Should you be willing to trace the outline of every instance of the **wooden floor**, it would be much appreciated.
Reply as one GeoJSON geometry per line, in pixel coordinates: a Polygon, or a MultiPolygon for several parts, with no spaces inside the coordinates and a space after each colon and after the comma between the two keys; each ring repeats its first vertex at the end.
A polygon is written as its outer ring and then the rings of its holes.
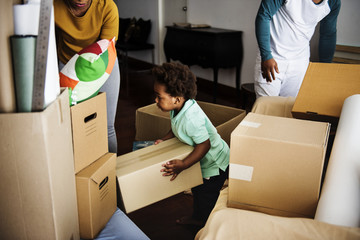
{"type": "MultiPolygon", "coordinates": [[[[185,226],[176,224],[175,220],[185,215],[190,215],[192,211],[192,196],[184,193],[179,194],[133,212],[128,214],[129,218],[152,240],[181,240],[194,239],[199,228],[189,226],[185,226]]],[[[129,59],[129,65],[128,84],[124,76],[122,76],[121,85],[116,121],[116,128],[118,143],[118,155],[122,155],[131,151],[135,135],[135,112],[137,108],[154,103],[153,84],[153,78],[148,72],[134,73],[133,70],[135,70],[152,67],[147,64],[129,59]]],[[[241,108],[243,98],[237,95],[235,89],[223,86],[219,86],[217,103],[228,106],[241,108]]],[[[212,82],[198,79],[198,91],[197,100],[213,102],[213,94],[212,82]]],[[[251,107],[251,103],[244,107],[247,111],[251,107]]]]}

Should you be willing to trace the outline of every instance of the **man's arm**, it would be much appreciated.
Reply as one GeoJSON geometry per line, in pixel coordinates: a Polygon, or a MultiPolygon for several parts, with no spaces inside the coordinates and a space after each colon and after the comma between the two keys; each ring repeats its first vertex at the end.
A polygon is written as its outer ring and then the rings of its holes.
{"type": "Polygon", "coordinates": [[[340,9],[341,5],[341,1],[339,0],[329,0],[329,5],[331,9],[331,11],[325,18],[321,20],[320,25],[319,51],[319,58],[320,62],[325,62],[329,63],[333,61],[332,60],[335,50],[336,46],[336,39],[337,29],[336,25],[337,23],[337,19],[340,9]]]}
{"type": "Polygon", "coordinates": [[[273,58],[271,53],[270,44],[270,22],[273,16],[278,10],[285,2],[285,0],[262,0],[255,20],[255,32],[260,52],[262,61],[265,61],[269,59],[273,58]]]}

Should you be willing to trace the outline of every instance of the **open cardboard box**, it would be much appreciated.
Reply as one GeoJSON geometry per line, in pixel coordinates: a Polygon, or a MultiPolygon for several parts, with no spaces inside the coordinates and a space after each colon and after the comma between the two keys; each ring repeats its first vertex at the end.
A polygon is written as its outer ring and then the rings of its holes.
{"type": "Polygon", "coordinates": [[[331,123],[332,127],[336,128],[344,101],[349,96],[360,93],[360,65],[356,64],[316,63],[311,62],[308,68],[294,105],[292,111],[294,118],[313,120],[327,122],[331,123]]]}
{"type": "Polygon", "coordinates": [[[175,180],[171,181],[169,176],[162,176],[161,169],[161,165],[169,160],[176,159],[183,160],[194,148],[181,142],[174,137],[159,144],[146,147],[127,154],[122,155],[117,158],[116,172],[118,179],[122,200],[126,213],[131,212],[174,195],[203,183],[202,178],[201,170],[199,162],[180,173],[175,180]]]}
{"type": "Polygon", "coordinates": [[[0,178],[1,182],[0,187],[0,239],[49,239],[66,240],[79,239],[79,230],[77,209],[73,153],[69,101],[68,92],[66,88],[57,99],[44,110],[40,112],[0,114],[0,132],[2,136],[0,140],[0,153],[1,157],[0,178]]]}
{"type": "Polygon", "coordinates": [[[238,208],[257,211],[275,215],[290,217],[314,217],[319,197],[321,181],[330,125],[327,123],[271,116],[249,113],[231,135],[229,178],[229,189],[228,206],[238,208]]]}
{"type": "MultiPolygon", "coordinates": [[[[153,104],[137,109],[136,114],[136,133],[135,140],[140,141],[155,140],[160,138],[166,135],[170,129],[170,117],[168,112],[163,112],[154,104],[153,104]]],[[[221,105],[200,101],[196,101],[216,128],[218,132],[225,141],[230,145],[230,135],[233,130],[241,121],[246,115],[246,111],[241,109],[221,105]]]]}

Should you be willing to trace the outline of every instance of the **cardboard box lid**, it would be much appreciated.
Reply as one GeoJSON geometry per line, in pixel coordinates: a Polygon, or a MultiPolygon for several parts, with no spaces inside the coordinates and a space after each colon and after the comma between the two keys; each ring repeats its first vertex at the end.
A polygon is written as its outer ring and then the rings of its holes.
{"type": "Polygon", "coordinates": [[[338,118],[340,115],[344,100],[349,96],[360,93],[360,65],[356,64],[346,64],[324,63],[315,63],[311,62],[308,68],[299,92],[292,110],[293,114],[296,118],[306,118],[306,114],[310,116],[316,115],[320,115],[338,118]]]}
{"type": "Polygon", "coordinates": [[[104,178],[104,174],[105,174],[112,170],[115,170],[116,164],[116,154],[114,153],[106,153],[101,157],[90,165],[82,170],[76,174],[76,178],[92,179],[97,184],[104,178]]]}
{"type": "Polygon", "coordinates": [[[329,123],[316,122],[290,118],[286,118],[274,116],[271,116],[253,113],[248,113],[244,120],[236,127],[232,133],[231,137],[240,136],[251,137],[265,139],[271,139],[271,141],[288,142],[294,144],[303,144],[324,147],[327,143],[327,136],[329,133],[329,123]]]}

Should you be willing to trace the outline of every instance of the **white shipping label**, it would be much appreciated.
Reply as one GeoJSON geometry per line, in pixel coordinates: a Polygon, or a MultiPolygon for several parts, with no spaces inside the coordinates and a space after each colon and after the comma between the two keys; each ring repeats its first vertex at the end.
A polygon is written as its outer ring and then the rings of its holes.
{"type": "Polygon", "coordinates": [[[248,121],[241,121],[240,125],[243,126],[248,127],[257,128],[261,126],[261,123],[259,123],[248,121]]]}
{"type": "Polygon", "coordinates": [[[241,180],[250,181],[252,180],[253,170],[254,168],[250,166],[247,166],[238,164],[234,164],[230,163],[230,165],[229,178],[241,180]]]}

